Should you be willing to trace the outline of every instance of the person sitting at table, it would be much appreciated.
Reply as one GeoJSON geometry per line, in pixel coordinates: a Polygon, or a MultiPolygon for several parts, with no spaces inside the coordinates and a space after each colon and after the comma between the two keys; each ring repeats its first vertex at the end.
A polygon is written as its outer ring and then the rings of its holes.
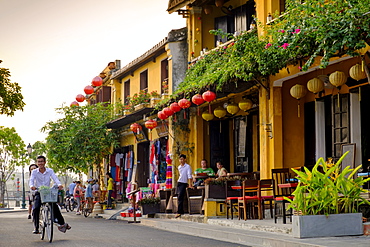
{"type": "Polygon", "coordinates": [[[215,176],[215,174],[212,168],[208,168],[207,164],[207,160],[206,159],[202,159],[201,162],[201,168],[198,168],[195,170],[193,178],[194,186],[195,187],[202,185],[204,185],[204,178],[196,178],[197,175],[204,173],[208,176],[215,176]]]}
{"type": "Polygon", "coordinates": [[[221,162],[222,161],[218,161],[217,160],[216,165],[218,169],[216,176],[218,177],[218,178],[227,176],[227,172],[228,173],[226,169],[227,168],[224,168],[221,162]]]}

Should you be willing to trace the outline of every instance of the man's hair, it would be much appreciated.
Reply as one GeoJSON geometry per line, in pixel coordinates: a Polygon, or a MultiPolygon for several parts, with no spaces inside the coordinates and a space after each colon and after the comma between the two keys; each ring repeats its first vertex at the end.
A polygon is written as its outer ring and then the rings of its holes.
{"type": "Polygon", "coordinates": [[[208,163],[206,159],[202,159],[201,161],[205,161],[205,163],[208,163]]]}
{"type": "Polygon", "coordinates": [[[41,155],[40,155],[36,158],[39,159],[43,159],[44,161],[45,163],[46,161],[46,160],[45,156],[41,155]]]}
{"type": "Polygon", "coordinates": [[[186,155],[184,154],[180,154],[179,158],[183,158],[186,159],[186,155]]]}

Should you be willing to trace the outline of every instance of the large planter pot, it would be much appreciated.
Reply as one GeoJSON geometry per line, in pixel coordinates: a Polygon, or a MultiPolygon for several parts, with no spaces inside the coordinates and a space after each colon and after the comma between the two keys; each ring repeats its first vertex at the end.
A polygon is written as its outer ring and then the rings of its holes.
{"type": "Polygon", "coordinates": [[[150,106],[153,108],[162,100],[159,98],[151,98],[150,102],[150,106]]]}
{"type": "Polygon", "coordinates": [[[142,214],[144,215],[151,214],[159,213],[160,211],[160,204],[158,203],[154,204],[145,204],[141,205],[142,210],[142,214]]]}
{"type": "Polygon", "coordinates": [[[226,194],[225,187],[224,185],[206,184],[205,187],[205,198],[222,199],[226,199],[226,194]]]}
{"type": "Polygon", "coordinates": [[[142,103],[134,106],[134,110],[137,111],[144,108],[148,107],[151,105],[148,103],[142,103]]]}
{"type": "Polygon", "coordinates": [[[293,216],[292,231],[293,237],[298,238],[323,237],[338,236],[359,235],[363,234],[362,213],[351,213],[349,214],[332,214],[327,216],[323,215],[309,215],[293,216]]]}

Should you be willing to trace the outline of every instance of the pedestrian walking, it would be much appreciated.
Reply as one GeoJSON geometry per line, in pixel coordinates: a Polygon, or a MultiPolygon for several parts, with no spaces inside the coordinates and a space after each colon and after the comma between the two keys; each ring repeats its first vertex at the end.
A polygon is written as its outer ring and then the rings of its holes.
{"type": "Polygon", "coordinates": [[[108,210],[112,209],[112,195],[113,191],[114,181],[112,177],[111,173],[107,172],[106,174],[107,180],[108,178],[107,185],[108,194],[107,203],[107,208],[108,210]]]}
{"type": "Polygon", "coordinates": [[[77,204],[77,210],[76,215],[81,215],[80,209],[81,205],[81,199],[83,191],[83,189],[81,185],[81,182],[80,181],[76,181],[76,185],[74,189],[73,195],[76,200],[77,204]]]}
{"type": "Polygon", "coordinates": [[[179,172],[179,177],[177,187],[177,191],[178,197],[177,195],[178,201],[178,207],[177,214],[174,218],[182,217],[180,216],[184,214],[183,202],[184,204],[184,197],[186,192],[186,188],[188,187],[193,188],[192,183],[192,170],[189,164],[186,163],[186,155],[182,153],[179,157],[180,166],[179,164],[178,168],[179,172]]]}

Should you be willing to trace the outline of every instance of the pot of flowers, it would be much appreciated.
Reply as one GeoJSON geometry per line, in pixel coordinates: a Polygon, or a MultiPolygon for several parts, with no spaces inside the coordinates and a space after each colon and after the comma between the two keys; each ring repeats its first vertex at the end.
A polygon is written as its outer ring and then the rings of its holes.
{"type": "Polygon", "coordinates": [[[319,159],[311,171],[304,167],[304,171],[299,171],[292,169],[298,176],[299,182],[298,186],[293,193],[294,199],[285,198],[291,203],[288,208],[294,209],[299,215],[293,215],[293,222],[292,227],[293,237],[299,238],[356,235],[363,235],[362,214],[358,212],[360,204],[369,204],[369,202],[361,197],[361,193],[365,191],[362,187],[370,178],[364,179],[355,175],[361,167],[361,165],[353,169],[348,166],[343,169],[341,167],[341,162],[348,153],[348,150],[335,164],[328,162],[326,163],[323,158],[319,159]]]}
{"type": "Polygon", "coordinates": [[[149,197],[144,197],[138,201],[138,205],[141,206],[142,211],[141,209],[143,215],[159,213],[160,211],[160,199],[161,198],[157,197],[147,196],[149,197]]]}
{"type": "Polygon", "coordinates": [[[226,191],[225,186],[227,177],[223,178],[222,176],[221,178],[214,179],[216,178],[209,178],[204,181],[205,185],[205,199],[213,198],[214,199],[226,199],[226,191]]]}
{"type": "Polygon", "coordinates": [[[137,111],[143,108],[148,107],[150,103],[150,99],[151,97],[149,93],[144,90],[142,90],[138,93],[135,93],[130,99],[130,103],[133,107],[134,105],[134,110],[137,111]]]}
{"type": "Polygon", "coordinates": [[[152,91],[150,94],[151,99],[150,100],[150,105],[153,109],[161,100],[161,95],[156,91],[152,91]]]}

